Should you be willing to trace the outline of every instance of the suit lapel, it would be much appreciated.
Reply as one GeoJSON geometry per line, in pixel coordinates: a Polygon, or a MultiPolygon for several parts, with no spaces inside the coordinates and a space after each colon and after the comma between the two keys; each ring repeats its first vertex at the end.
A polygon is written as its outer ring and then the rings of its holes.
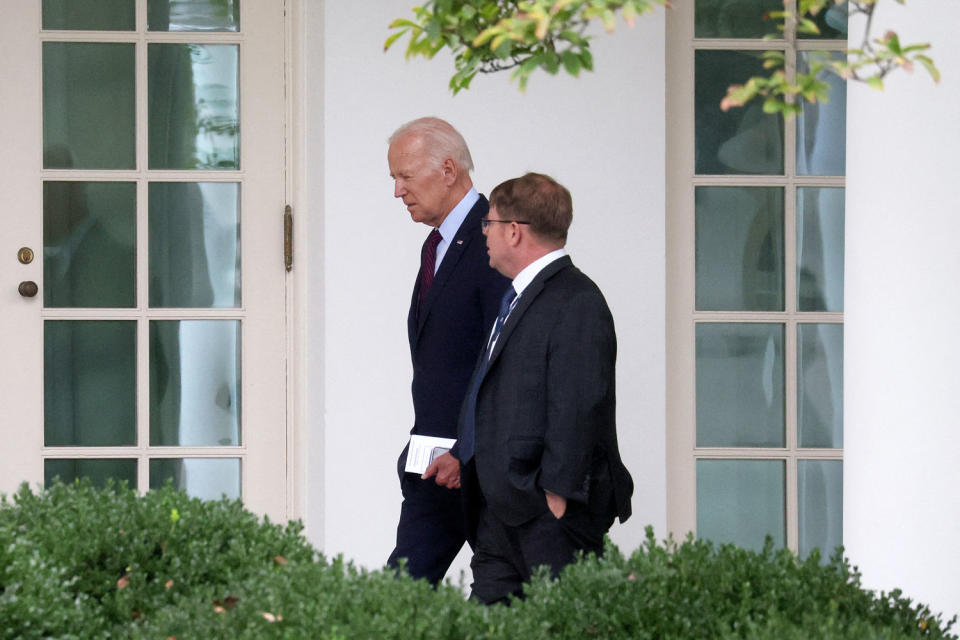
{"type": "MultiPolygon", "coordinates": [[[[487,202],[482,196],[464,219],[447,249],[425,299],[416,322],[416,337],[418,337],[433,306],[454,272],[459,262],[471,244],[476,241],[479,232],[483,206],[487,202]]],[[[414,301],[419,293],[419,276],[414,293],[414,301]]]]}
{"type": "Polygon", "coordinates": [[[546,266],[523,291],[503,327],[491,354],[488,369],[493,366],[494,362],[505,347],[514,329],[520,322],[523,316],[543,289],[547,280],[563,269],[573,264],[569,256],[563,256],[546,266]]]}

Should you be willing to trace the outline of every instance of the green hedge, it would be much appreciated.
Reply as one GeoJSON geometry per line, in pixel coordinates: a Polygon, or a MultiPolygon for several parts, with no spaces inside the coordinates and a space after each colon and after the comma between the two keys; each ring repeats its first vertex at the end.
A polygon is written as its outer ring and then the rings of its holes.
{"type": "Polygon", "coordinates": [[[186,638],[455,639],[525,639],[765,638],[774,639],[843,638],[951,638],[952,624],[896,592],[878,595],[861,588],[858,575],[840,556],[823,565],[817,557],[801,562],[788,551],[752,553],[731,546],[715,547],[705,542],[657,543],[649,529],[646,543],[627,558],[610,544],[603,559],[588,558],[568,568],[556,582],[541,574],[530,583],[526,599],[510,606],[484,607],[464,600],[460,587],[445,585],[435,590],[427,584],[388,572],[360,570],[338,558],[330,561],[315,551],[301,534],[300,524],[282,526],[259,520],[235,501],[203,502],[167,488],[141,497],[126,488],[93,489],[87,482],[34,493],[25,487],[0,505],[0,638],[186,638]]]}

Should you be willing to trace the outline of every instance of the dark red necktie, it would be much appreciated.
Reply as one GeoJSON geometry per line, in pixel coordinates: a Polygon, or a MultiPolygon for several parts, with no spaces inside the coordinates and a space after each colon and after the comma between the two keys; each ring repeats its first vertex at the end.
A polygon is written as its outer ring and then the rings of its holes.
{"type": "Polygon", "coordinates": [[[422,304],[433,281],[436,262],[437,247],[442,238],[440,232],[435,228],[428,236],[422,248],[421,261],[420,286],[418,304],[418,311],[422,304]]]}

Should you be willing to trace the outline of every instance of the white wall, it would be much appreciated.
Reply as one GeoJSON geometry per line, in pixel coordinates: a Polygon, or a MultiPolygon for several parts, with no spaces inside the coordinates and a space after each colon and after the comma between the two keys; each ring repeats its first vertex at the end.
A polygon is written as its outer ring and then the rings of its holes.
{"type": "Polygon", "coordinates": [[[898,73],[881,93],[857,85],[849,88],[846,244],[844,542],[851,560],[862,569],[866,586],[880,589],[902,588],[909,597],[951,614],[960,612],[960,473],[957,456],[960,449],[959,334],[956,327],[960,308],[960,217],[957,213],[957,155],[960,143],[957,109],[960,102],[960,47],[955,34],[960,8],[954,0],[931,0],[902,7],[884,2],[875,19],[877,36],[893,27],[904,42],[933,42],[932,55],[945,75],[941,86],[936,86],[919,66],[912,76],[898,73]]]}
{"type": "MultiPolygon", "coordinates": [[[[424,115],[442,116],[459,128],[470,145],[476,167],[474,182],[484,194],[501,181],[532,169],[552,175],[571,190],[575,202],[569,247],[574,261],[601,286],[613,311],[619,334],[619,430],[623,457],[635,480],[634,517],[624,526],[615,525],[611,536],[627,550],[639,544],[646,523],[665,532],[664,388],[664,13],[644,17],[632,30],[621,24],[616,36],[599,35],[594,44],[596,72],[577,79],[536,74],[524,95],[502,74],[476,78],[471,89],[455,97],[445,88],[453,67],[450,57],[405,62],[402,46],[382,54],[387,24],[395,17],[408,16],[415,0],[382,0],[376,3],[335,1],[303,3],[306,186],[297,229],[308,233],[308,305],[307,475],[307,534],[329,554],[341,553],[367,567],[381,567],[392,548],[401,498],[394,465],[413,420],[409,388],[411,374],[405,319],[426,227],[412,223],[400,202],[393,199],[386,161],[386,139],[399,124],[424,115]]],[[[453,575],[467,562],[464,553],[453,575]]]]}

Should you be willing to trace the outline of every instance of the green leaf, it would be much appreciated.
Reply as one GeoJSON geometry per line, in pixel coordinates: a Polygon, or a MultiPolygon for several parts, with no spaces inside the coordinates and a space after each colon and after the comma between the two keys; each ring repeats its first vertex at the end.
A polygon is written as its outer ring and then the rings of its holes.
{"type": "Polygon", "coordinates": [[[771,114],[779,113],[785,111],[785,105],[784,101],[776,97],[772,96],[766,99],[763,104],[763,109],[764,113],[771,114]]]}
{"type": "Polygon", "coordinates": [[[584,47],[580,53],[581,62],[581,66],[588,71],[593,71],[593,58],[592,54],[588,48],[584,47]]]}
{"type": "Polygon", "coordinates": [[[578,76],[581,68],[581,61],[578,55],[568,49],[563,52],[561,57],[562,59],[563,65],[567,73],[575,77],[578,76]]]}
{"type": "Polygon", "coordinates": [[[383,50],[386,51],[400,38],[406,34],[408,30],[404,29],[388,37],[384,43],[383,50]]]}
{"type": "Polygon", "coordinates": [[[929,57],[922,55],[918,55],[914,58],[923,65],[936,83],[939,83],[941,79],[941,75],[939,71],[935,66],[933,62],[929,57]]]}
{"type": "Polygon", "coordinates": [[[388,29],[393,29],[401,27],[408,27],[418,29],[420,28],[420,25],[408,19],[397,18],[388,25],[388,29]]]}
{"type": "Polygon", "coordinates": [[[875,75],[866,79],[867,84],[872,88],[878,90],[883,90],[884,86],[883,79],[879,75],[875,75]]]}
{"type": "Polygon", "coordinates": [[[560,63],[558,55],[553,51],[548,51],[543,54],[543,66],[546,71],[552,75],[556,74],[559,69],[560,63]]]}

